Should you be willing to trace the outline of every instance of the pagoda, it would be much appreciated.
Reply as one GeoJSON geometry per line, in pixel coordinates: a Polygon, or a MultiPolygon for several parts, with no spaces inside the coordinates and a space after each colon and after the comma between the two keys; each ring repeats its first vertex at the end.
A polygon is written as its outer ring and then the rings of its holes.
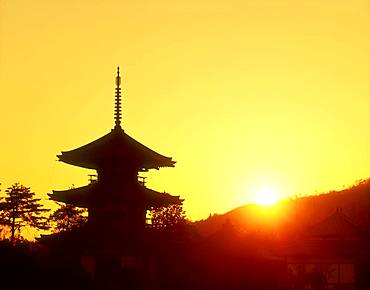
{"type": "Polygon", "coordinates": [[[140,143],[125,133],[121,126],[121,81],[120,72],[118,66],[116,79],[114,121],[115,119],[115,126],[109,133],[98,139],[76,149],[62,152],[58,157],[59,161],[76,166],[96,170],[97,180],[91,181],[87,186],[60,191],[54,191],[48,196],[52,200],[88,209],[88,220],[86,224],[70,233],[65,233],[63,237],[56,239],[51,236],[41,238],[46,242],[54,240],[63,241],[64,247],[75,247],[77,252],[86,268],[95,274],[100,269],[113,269],[108,273],[100,274],[101,282],[105,287],[107,282],[119,284],[112,275],[128,265],[142,267],[151,255],[150,251],[146,215],[147,211],[153,209],[174,204],[181,204],[183,200],[176,196],[151,190],[139,178],[140,172],[145,172],[151,169],[159,169],[163,167],[174,167],[175,163],[172,158],[163,156],[140,143]]]}

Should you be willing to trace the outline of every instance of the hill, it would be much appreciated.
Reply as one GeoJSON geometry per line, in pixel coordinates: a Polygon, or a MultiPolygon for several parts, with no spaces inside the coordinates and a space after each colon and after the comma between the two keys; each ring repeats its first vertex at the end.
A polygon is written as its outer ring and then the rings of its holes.
{"type": "Polygon", "coordinates": [[[370,178],[361,181],[350,187],[343,190],[330,192],[312,196],[308,196],[292,199],[286,199],[279,202],[275,205],[271,207],[265,207],[252,204],[245,205],[234,209],[224,214],[218,214],[212,215],[208,218],[194,223],[200,234],[204,236],[210,235],[221,229],[223,224],[228,221],[232,223],[235,229],[242,233],[262,233],[282,237],[299,232],[301,229],[319,222],[334,212],[336,209],[341,208],[343,213],[348,216],[351,221],[358,225],[366,231],[370,231],[370,178]]]}

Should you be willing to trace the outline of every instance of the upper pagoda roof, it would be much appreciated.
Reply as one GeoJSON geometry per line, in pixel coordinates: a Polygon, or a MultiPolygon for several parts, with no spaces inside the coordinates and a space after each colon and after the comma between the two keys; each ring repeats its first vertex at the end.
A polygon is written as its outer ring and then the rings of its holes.
{"type": "Polygon", "coordinates": [[[157,169],[161,167],[174,167],[175,162],[170,158],[157,153],[137,141],[128,135],[119,127],[115,127],[111,132],[98,139],[76,149],[68,151],[63,151],[61,155],[58,155],[59,160],[66,163],[77,166],[92,169],[98,169],[108,165],[123,163],[131,164],[140,168],[140,170],[157,169]]]}
{"type": "Polygon", "coordinates": [[[118,165],[123,164],[135,167],[140,171],[145,171],[149,169],[158,169],[161,167],[174,167],[175,161],[172,161],[172,158],[161,155],[150,149],[137,141],[125,133],[121,126],[121,87],[120,89],[121,80],[118,66],[117,70],[115,94],[115,127],[109,133],[98,139],[76,149],[68,151],[64,151],[58,157],[60,161],[73,165],[90,169],[98,169],[107,166],[118,165]]]}

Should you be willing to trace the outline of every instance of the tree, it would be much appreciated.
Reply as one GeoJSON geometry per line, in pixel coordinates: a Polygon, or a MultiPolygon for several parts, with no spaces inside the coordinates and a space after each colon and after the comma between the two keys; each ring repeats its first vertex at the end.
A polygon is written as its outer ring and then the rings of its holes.
{"type": "Polygon", "coordinates": [[[60,205],[60,208],[55,211],[55,212],[51,214],[49,218],[50,222],[55,223],[53,230],[55,232],[59,232],[68,231],[79,227],[87,222],[87,217],[82,215],[87,212],[85,209],[81,209],[69,204],[65,205],[60,205]]]}
{"type": "Polygon", "coordinates": [[[176,204],[165,207],[161,207],[157,209],[153,209],[151,212],[151,218],[152,226],[155,228],[162,229],[166,228],[167,229],[171,229],[175,227],[180,225],[184,225],[186,221],[186,216],[181,204],[176,204]]]}
{"type": "Polygon", "coordinates": [[[20,238],[21,228],[25,226],[29,226],[37,229],[41,229],[45,230],[49,228],[46,218],[41,214],[47,211],[40,203],[40,199],[34,197],[35,193],[31,191],[29,187],[26,187],[16,182],[5,191],[6,195],[5,197],[0,198],[0,224],[9,228],[11,236],[10,239],[11,243],[14,244],[16,231],[20,238]]]}

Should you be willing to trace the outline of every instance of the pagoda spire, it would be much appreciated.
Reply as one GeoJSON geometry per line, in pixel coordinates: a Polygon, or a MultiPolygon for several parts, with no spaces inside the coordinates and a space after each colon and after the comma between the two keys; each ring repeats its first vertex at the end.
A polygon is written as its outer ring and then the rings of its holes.
{"type": "Polygon", "coordinates": [[[115,95],[115,111],[114,109],[115,115],[115,128],[121,128],[121,110],[122,112],[121,103],[121,92],[120,83],[121,85],[120,69],[118,65],[117,70],[116,82],[115,95]]]}

